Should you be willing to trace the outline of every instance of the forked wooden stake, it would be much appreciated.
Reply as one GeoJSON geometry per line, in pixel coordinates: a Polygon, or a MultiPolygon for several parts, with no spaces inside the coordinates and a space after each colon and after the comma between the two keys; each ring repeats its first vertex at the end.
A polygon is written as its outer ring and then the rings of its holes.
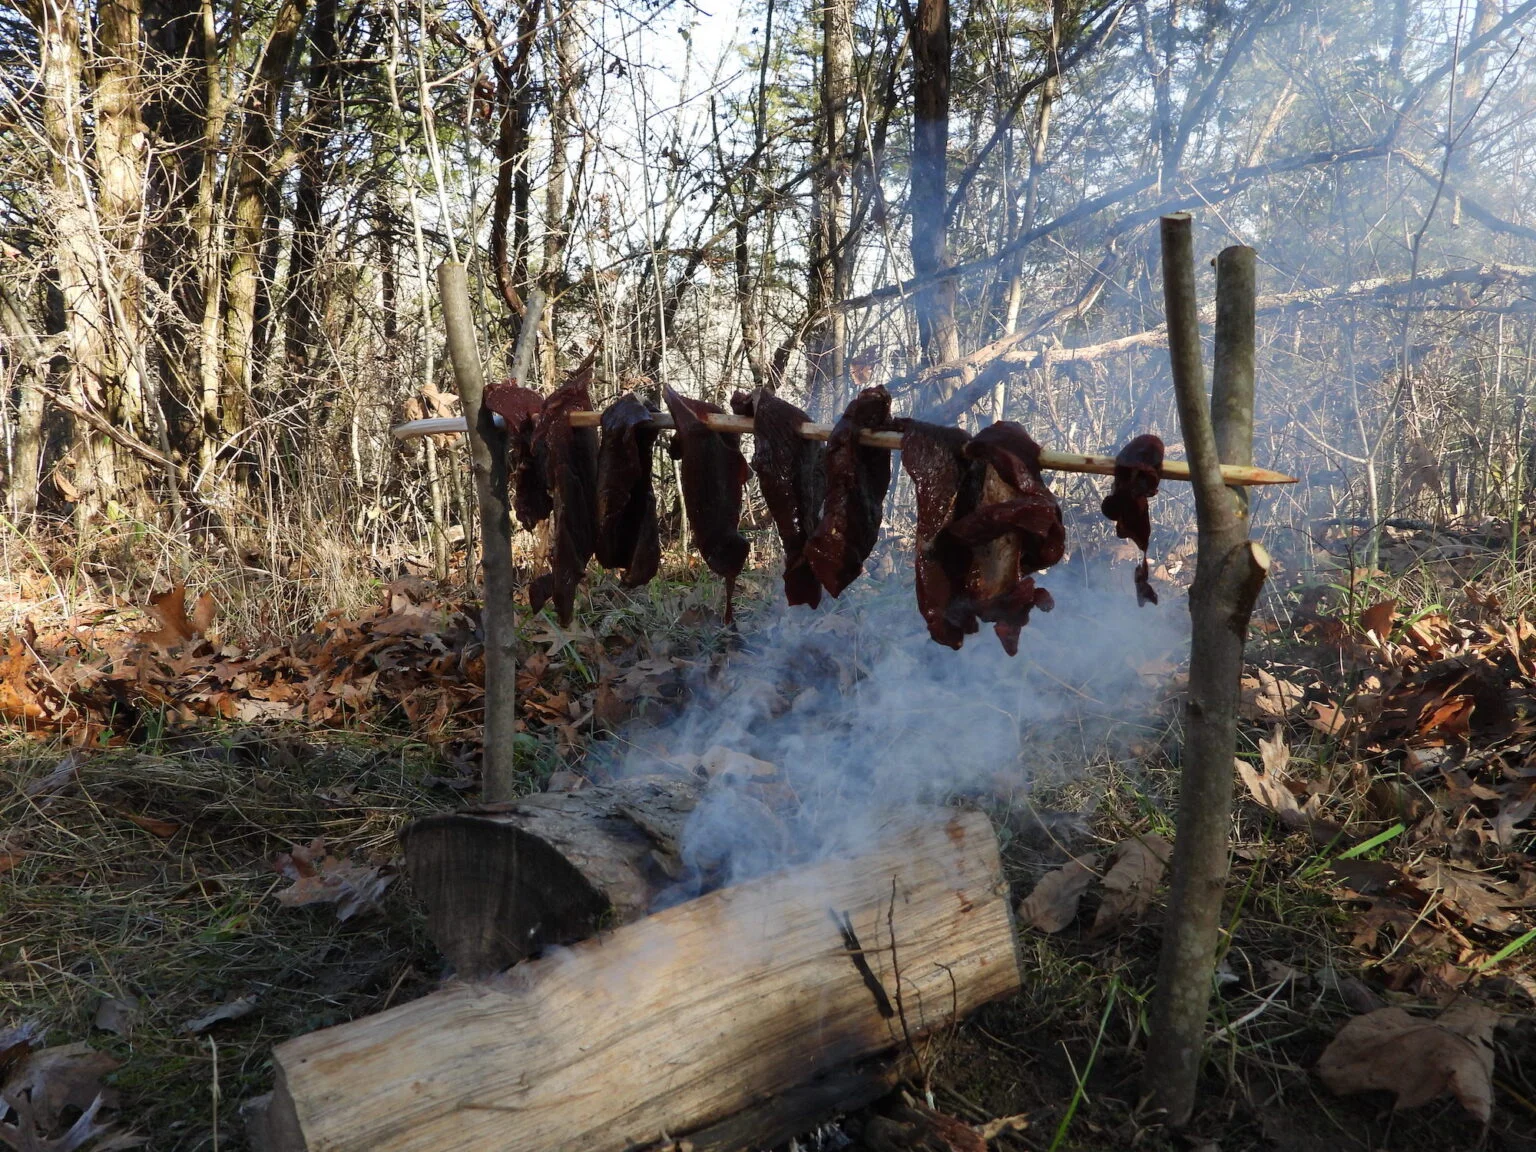
{"type": "MultiPolygon", "coordinates": [[[[1115,466],[1114,456],[1063,452],[1045,449],[1040,456],[1041,467],[1047,470],[1112,476],[1115,466]]],[[[1260,467],[1224,465],[1220,472],[1224,483],[1233,486],[1271,485],[1297,483],[1295,477],[1260,467]]],[[[392,433],[398,439],[403,440],[430,435],[462,432],[464,427],[460,416],[411,421],[394,427],[392,433]]],[[[749,434],[754,430],[751,417],[720,414],[704,417],[708,426],[720,432],[749,434]]],[[[860,435],[860,442],[867,446],[899,451],[902,437],[900,433],[865,430],[860,435]]],[[[1190,467],[1185,461],[1166,461],[1160,472],[1162,479],[1187,482],[1191,479],[1190,467]]],[[[801,426],[800,435],[807,439],[824,441],[830,438],[832,426],[808,423],[801,426]]],[[[599,412],[578,412],[570,415],[574,426],[598,426],[602,417],[599,412]]],[[[663,413],[656,416],[652,423],[657,428],[673,428],[671,417],[663,413]]]]}
{"type": "Polygon", "coordinates": [[[1172,1127],[1183,1127],[1191,1117],[1203,1055],[1226,885],[1240,681],[1249,619],[1270,567],[1268,551],[1249,537],[1248,506],[1223,485],[1221,454],[1250,459],[1253,430],[1254,292],[1253,252],[1229,248],[1218,260],[1215,403],[1206,396],[1199,331],[1191,217],[1181,212],[1161,219],[1162,255],[1170,356],[1183,438],[1195,468],[1195,496],[1198,532],[1196,568],[1189,601],[1192,629],[1179,804],[1166,919],[1143,1078],[1143,1090],[1172,1127]]]}

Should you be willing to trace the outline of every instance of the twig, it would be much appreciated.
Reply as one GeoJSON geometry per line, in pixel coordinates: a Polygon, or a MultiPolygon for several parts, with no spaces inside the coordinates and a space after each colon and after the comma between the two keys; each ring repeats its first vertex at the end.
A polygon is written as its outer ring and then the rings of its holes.
{"type": "Polygon", "coordinates": [[[845,910],[841,914],[829,908],[829,914],[843,939],[844,946],[860,976],[874,998],[877,1009],[882,1017],[888,1019],[896,1015],[883,986],[871,968],[853,926],[849,912],[845,910]]]}

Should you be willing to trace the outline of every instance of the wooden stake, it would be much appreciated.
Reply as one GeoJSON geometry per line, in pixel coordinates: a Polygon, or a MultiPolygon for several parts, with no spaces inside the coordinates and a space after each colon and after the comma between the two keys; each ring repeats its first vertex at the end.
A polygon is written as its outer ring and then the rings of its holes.
{"type": "Polygon", "coordinates": [[[510,510],[507,491],[506,438],[482,404],[484,381],[477,348],[464,265],[446,260],[437,271],[449,351],[463,411],[475,419],[460,421],[469,447],[481,528],[481,558],[484,593],[482,612],[485,658],[482,792],[487,801],[510,799],[517,794],[514,739],[517,717],[515,691],[515,629],[512,577],[510,510]]]}
{"type": "Polygon", "coordinates": [[[1163,269],[1170,352],[1179,416],[1195,489],[1198,535],[1196,572],[1190,595],[1192,638],[1179,803],[1168,912],[1165,924],[1143,1087],[1153,1104],[1175,1128],[1187,1123],[1193,1110],[1213,980],[1228,865],[1228,843],[1239,690],[1248,621],[1271,562],[1265,548],[1248,538],[1247,501],[1235,501],[1224,485],[1218,443],[1239,459],[1252,456],[1252,400],[1242,381],[1251,381],[1254,349],[1251,273],[1243,275],[1244,256],[1232,256],[1219,266],[1218,296],[1247,293],[1249,299],[1218,304],[1217,345],[1224,355],[1218,433],[1205,396],[1195,287],[1191,217],[1182,213],[1162,218],[1163,269]]]}
{"type": "MultiPolygon", "coordinates": [[[[1041,452],[1041,467],[1048,470],[1113,476],[1116,461],[1112,456],[1063,452],[1047,449],[1041,452]]],[[[1295,476],[1250,466],[1222,466],[1221,475],[1224,484],[1243,486],[1297,483],[1295,476]]],[[[393,427],[393,435],[400,440],[463,431],[462,418],[448,417],[412,421],[393,427]]],[[[754,428],[752,418],[723,414],[706,416],[705,423],[716,431],[749,435],[754,428]]],[[[860,435],[860,444],[895,451],[900,449],[902,433],[865,430],[860,435]]],[[[1191,478],[1190,465],[1182,461],[1166,461],[1160,473],[1163,479],[1188,482],[1191,478]]],[[[825,441],[830,438],[831,425],[808,423],[801,426],[800,435],[807,439],[825,441]]],[[[578,412],[571,415],[573,426],[599,426],[601,417],[599,412],[578,412]]],[[[660,413],[652,422],[653,426],[664,429],[673,427],[670,415],[660,413]]]]}

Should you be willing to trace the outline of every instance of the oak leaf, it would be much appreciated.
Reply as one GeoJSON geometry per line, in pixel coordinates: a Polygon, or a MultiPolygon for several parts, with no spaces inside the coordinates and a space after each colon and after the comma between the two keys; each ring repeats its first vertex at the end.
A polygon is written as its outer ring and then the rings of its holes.
{"type": "Polygon", "coordinates": [[[1415,1017],[1399,1007],[1385,1007],[1347,1022],[1319,1059],[1317,1070],[1324,1084],[1336,1094],[1381,1090],[1394,1093],[1396,1110],[1420,1106],[1450,1091],[1470,1113],[1486,1125],[1491,1118],[1494,1059],[1492,1035],[1500,1014],[1480,1005],[1464,1004],[1431,1021],[1415,1017]]]}
{"type": "Polygon", "coordinates": [[[163,650],[184,646],[201,637],[211,624],[215,613],[215,603],[211,594],[206,592],[198,597],[189,616],[186,605],[186,591],[184,583],[176,582],[168,591],[151,594],[148,611],[161,624],[158,630],[140,634],[143,641],[163,650]]]}
{"type": "Polygon", "coordinates": [[[337,920],[346,921],[358,913],[375,907],[395,877],[392,869],[341,859],[327,853],[324,838],[317,838],[307,845],[297,846],[289,853],[279,853],[273,862],[276,871],[295,882],[289,887],[276,893],[278,901],[287,908],[326,903],[336,904],[337,920]]]}

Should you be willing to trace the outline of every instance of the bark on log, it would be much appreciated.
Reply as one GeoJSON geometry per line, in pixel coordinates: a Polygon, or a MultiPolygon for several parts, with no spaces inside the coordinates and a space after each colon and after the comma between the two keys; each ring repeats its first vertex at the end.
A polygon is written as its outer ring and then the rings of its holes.
{"type": "MultiPolygon", "coordinates": [[[[517,1149],[616,1152],[720,1128],[730,1117],[779,1103],[779,1124],[805,1129],[825,1118],[829,1098],[808,1090],[854,1064],[901,1048],[1019,986],[1019,959],[996,839],[984,814],[940,811],[913,824],[890,827],[869,851],[727,887],[480,983],[454,986],[387,1012],[289,1041],[277,1048],[273,1115],[296,1124],[307,1152],[517,1149]],[[782,1104],[794,1098],[806,1112],[788,1118],[782,1104]],[[844,942],[851,926],[858,951],[844,942]]],[[[744,1131],[740,1142],[713,1142],[718,1152],[750,1146],[756,1134],[744,1131]]]]}
{"type": "Polygon", "coordinates": [[[410,883],[427,908],[429,935],[460,978],[475,979],[495,973],[551,945],[570,944],[646,915],[658,893],[678,878],[682,826],[702,796],[704,783],[689,777],[646,777],[571,793],[540,793],[516,801],[418,819],[402,832],[410,883]]]}

